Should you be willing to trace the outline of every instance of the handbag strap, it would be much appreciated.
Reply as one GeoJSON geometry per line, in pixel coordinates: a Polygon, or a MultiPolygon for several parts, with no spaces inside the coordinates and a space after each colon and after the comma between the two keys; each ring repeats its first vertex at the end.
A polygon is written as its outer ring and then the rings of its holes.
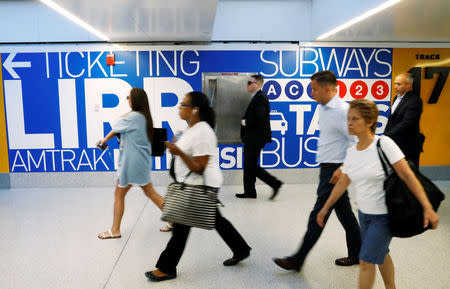
{"type": "Polygon", "coordinates": [[[381,147],[381,142],[380,144],[381,137],[380,137],[377,142],[377,149],[378,155],[382,165],[386,177],[389,176],[389,168],[393,171],[392,165],[389,162],[386,155],[381,147]]]}
{"type": "MultiPolygon", "coordinates": [[[[207,193],[207,188],[205,179],[204,175],[202,175],[203,183],[203,191],[206,196],[207,193]]],[[[185,183],[185,182],[187,178],[191,175],[192,171],[189,171],[189,172],[185,177],[183,181],[184,182],[181,182],[182,188],[183,190],[186,184],[185,183]]],[[[219,204],[223,207],[225,207],[225,206],[218,198],[216,199],[218,204],[219,204]]]]}
{"type": "MultiPolygon", "coordinates": [[[[189,171],[189,172],[184,178],[182,182],[182,184],[185,184],[185,182],[187,179],[192,173],[192,171],[189,171]]],[[[205,183],[204,177],[203,176],[203,186],[205,183]]]]}
{"type": "MultiPolygon", "coordinates": [[[[185,183],[188,177],[192,174],[192,170],[190,170],[187,175],[186,175],[181,183],[182,187],[183,187],[187,184],[185,183]]],[[[202,175],[203,183],[203,185],[205,193],[206,193],[206,183],[204,175],[202,175]]]]}
{"type": "MultiPolygon", "coordinates": [[[[171,162],[169,172],[170,176],[177,182],[176,176],[175,173],[175,161],[176,157],[174,155],[171,160],[171,162]]],[[[186,175],[181,183],[183,186],[185,183],[185,182],[187,179],[192,173],[191,169],[186,175]]],[[[203,182],[205,185],[205,181],[203,176],[203,182]]]]}
{"type": "Polygon", "coordinates": [[[171,160],[169,171],[169,175],[176,181],[176,177],[174,169],[175,163],[175,157],[173,156],[171,160]]]}
{"type": "MultiPolygon", "coordinates": [[[[175,169],[171,169],[174,168],[175,157],[173,157],[171,163],[171,167],[170,174],[172,175],[173,172],[173,177],[175,181],[176,182],[177,182],[174,170],[175,169]]],[[[190,175],[192,174],[192,171],[188,171],[190,172],[186,175],[181,183],[182,188],[183,190],[186,184],[185,182],[190,175]]],[[[202,175],[203,183],[203,190],[205,194],[207,194],[206,181],[204,175],[202,175]]],[[[223,207],[225,207],[223,203],[217,198],[217,203],[218,203],[223,207]]]]}

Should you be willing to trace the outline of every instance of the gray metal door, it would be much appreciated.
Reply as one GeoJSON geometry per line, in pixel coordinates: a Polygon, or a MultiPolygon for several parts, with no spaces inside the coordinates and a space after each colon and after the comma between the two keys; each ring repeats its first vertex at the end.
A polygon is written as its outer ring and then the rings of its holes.
{"type": "Polygon", "coordinates": [[[219,143],[226,144],[240,143],[240,122],[250,101],[251,95],[247,90],[247,82],[250,76],[255,73],[237,73],[233,74],[211,73],[202,73],[202,88],[204,93],[209,96],[213,107],[216,113],[216,133],[219,143]]]}

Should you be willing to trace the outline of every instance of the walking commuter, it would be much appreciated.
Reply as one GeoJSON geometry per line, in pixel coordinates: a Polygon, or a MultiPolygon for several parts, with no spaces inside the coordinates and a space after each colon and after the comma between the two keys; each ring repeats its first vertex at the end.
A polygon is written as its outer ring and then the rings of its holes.
{"type": "Polygon", "coordinates": [[[164,198],[154,190],[151,180],[152,158],[152,151],[151,144],[153,140],[153,125],[146,92],[140,88],[132,88],[127,99],[132,110],[123,116],[116,122],[112,125],[112,129],[107,135],[99,144],[101,146],[105,144],[113,137],[120,133],[120,148],[118,178],[115,190],[115,194],[113,223],[110,230],[98,234],[99,239],[109,239],[121,237],[120,225],[124,211],[125,197],[127,193],[133,185],[137,185],[141,187],[147,197],[149,197],[158,208],[162,209],[164,198]]]}
{"type": "Polygon", "coordinates": [[[330,209],[346,190],[351,182],[356,193],[362,237],[362,246],[359,256],[360,262],[359,289],[371,289],[375,279],[375,264],[378,266],[386,288],[395,288],[394,271],[394,266],[389,253],[389,245],[392,238],[388,224],[387,207],[385,203],[385,192],[383,188],[383,184],[386,177],[377,151],[377,144],[378,140],[388,160],[397,174],[405,183],[423,207],[423,213],[424,227],[432,224],[432,229],[436,229],[439,221],[439,217],[432,207],[426,195],[422,186],[405,160],[405,156],[393,140],[386,136],[376,136],[375,131],[377,126],[378,110],[375,102],[363,99],[351,101],[348,116],[348,127],[349,133],[358,137],[358,143],[349,148],[343,165],[342,174],[323,207],[317,215],[317,222],[322,228],[330,209]]]}
{"type": "MultiPolygon", "coordinates": [[[[333,188],[341,173],[340,167],[345,157],[346,149],[353,143],[355,139],[349,136],[346,125],[347,112],[349,105],[336,94],[336,76],[332,71],[326,70],[315,73],[311,77],[311,93],[316,102],[320,103],[318,110],[319,114],[320,134],[318,142],[318,149],[316,160],[320,165],[320,179],[317,191],[317,198],[314,207],[309,216],[308,227],[301,245],[298,251],[294,254],[285,258],[274,258],[274,262],[283,269],[290,270],[300,271],[307,255],[318,240],[323,230],[324,229],[316,224],[316,216],[328,198],[333,188]]],[[[352,210],[347,192],[346,191],[337,202],[334,207],[337,217],[345,229],[347,245],[348,257],[340,258],[335,260],[335,265],[348,266],[358,264],[358,258],[361,242],[359,226],[352,210]]],[[[331,210],[329,211],[325,220],[329,217],[331,210]]]]}
{"type": "Polygon", "coordinates": [[[385,129],[384,134],[392,139],[400,148],[405,155],[406,159],[411,160],[416,166],[418,169],[420,154],[422,150],[425,137],[420,132],[420,119],[422,112],[422,99],[412,91],[413,77],[408,73],[402,73],[395,78],[394,83],[394,87],[397,92],[391,110],[391,115],[390,115],[385,129]]]}
{"type": "Polygon", "coordinates": [[[270,123],[270,105],[267,95],[261,89],[265,79],[260,75],[252,75],[247,82],[247,90],[252,94],[252,98],[241,121],[241,138],[244,145],[244,161],[243,174],[244,192],[235,196],[239,198],[257,198],[257,193],[255,188],[256,176],[271,187],[273,191],[270,200],[273,200],[277,195],[283,183],[258,165],[258,159],[261,151],[266,143],[270,143],[272,139],[270,123]]]}
{"type": "MultiPolygon", "coordinates": [[[[166,146],[175,158],[174,171],[175,177],[178,182],[183,182],[188,185],[205,185],[218,191],[222,184],[223,178],[219,165],[219,157],[217,151],[217,139],[213,129],[215,125],[215,114],[209,103],[207,96],[200,92],[193,91],[185,95],[180,106],[180,117],[189,123],[188,127],[175,144],[167,141],[166,146]]],[[[144,274],[153,281],[161,281],[176,278],[177,274],[177,266],[183,253],[191,227],[174,222],[172,236],[165,249],[160,256],[155,269],[144,274]]],[[[233,256],[222,263],[226,266],[233,266],[249,256],[251,248],[228,220],[223,217],[217,208],[216,215],[215,228],[219,234],[232,251],[233,256]]]]}

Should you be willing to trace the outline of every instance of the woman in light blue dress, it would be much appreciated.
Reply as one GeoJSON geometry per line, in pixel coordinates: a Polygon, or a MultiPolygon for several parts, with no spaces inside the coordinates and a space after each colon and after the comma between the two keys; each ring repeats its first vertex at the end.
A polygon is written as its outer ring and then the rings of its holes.
{"type": "Polygon", "coordinates": [[[120,225],[124,210],[124,200],[127,193],[133,185],[137,185],[141,187],[145,194],[162,210],[164,198],[154,190],[151,182],[152,154],[151,142],[153,141],[153,125],[146,92],[140,88],[133,88],[127,98],[132,111],[124,115],[117,122],[112,125],[112,129],[104,139],[100,141],[100,146],[104,145],[113,137],[120,133],[120,149],[118,179],[115,190],[114,213],[113,224],[111,229],[98,235],[100,239],[121,238],[120,225]]]}

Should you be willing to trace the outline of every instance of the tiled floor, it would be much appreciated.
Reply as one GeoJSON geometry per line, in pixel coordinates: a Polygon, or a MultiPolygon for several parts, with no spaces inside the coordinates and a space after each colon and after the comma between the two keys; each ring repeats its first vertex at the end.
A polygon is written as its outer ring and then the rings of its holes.
{"type": "MultiPolygon", "coordinates": [[[[357,288],[358,267],[342,268],[334,265],[334,258],[346,256],[345,239],[342,228],[333,214],[321,238],[309,256],[301,273],[288,272],[276,267],[270,258],[292,254],[297,248],[305,230],[308,216],[315,199],[316,185],[284,185],[277,201],[271,202],[266,199],[270,193],[269,187],[261,186],[259,198],[255,200],[234,199],[234,192],[241,191],[241,187],[225,187],[219,195],[226,206],[222,214],[231,221],[253,248],[250,258],[235,267],[224,267],[221,262],[230,257],[231,253],[216,232],[193,229],[178,268],[178,279],[159,283],[149,282],[143,272],[153,269],[158,257],[170,237],[170,233],[160,233],[160,211],[135,187],[127,196],[125,213],[122,225],[122,239],[99,240],[96,234],[109,228],[112,217],[113,188],[69,189],[28,189],[0,190],[0,289],[90,289],[193,288],[357,288]]],[[[439,211],[441,220],[439,229],[408,239],[394,239],[391,245],[391,252],[396,268],[397,288],[420,289],[450,288],[450,202],[450,182],[436,182],[446,193],[447,197],[439,211]]],[[[384,288],[378,272],[375,288],[384,288]]],[[[157,188],[159,192],[164,193],[164,188],[157,188]]]]}

